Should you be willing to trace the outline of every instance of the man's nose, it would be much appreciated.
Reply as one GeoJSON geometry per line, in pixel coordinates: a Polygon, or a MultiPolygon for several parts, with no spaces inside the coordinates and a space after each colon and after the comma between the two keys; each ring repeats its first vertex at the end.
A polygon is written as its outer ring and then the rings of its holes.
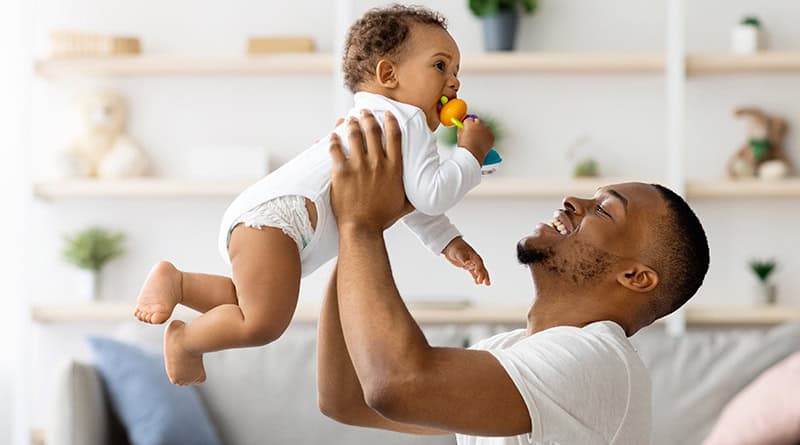
{"type": "Polygon", "coordinates": [[[573,196],[569,196],[564,199],[562,203],[564,209],[575,213],[576,214],[581,215],[585,213],[586,205],[587,200],[581,199],[573,196]]]}

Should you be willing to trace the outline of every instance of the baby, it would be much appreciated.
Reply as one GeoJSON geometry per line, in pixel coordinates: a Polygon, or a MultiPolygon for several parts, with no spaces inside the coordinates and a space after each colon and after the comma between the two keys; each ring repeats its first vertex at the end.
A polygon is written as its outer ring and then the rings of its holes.
{"type": "MultiPolygon", "coordinates": [[[[338,254],[337,225],[329,203],[331,165],[328,136],[241,193],[224,213],[220,229],[219,250],[232,269],[232,277],[178,271],[170,262],[159,262],[150,272],[139,295],[135,316],[146,323],[165,323],[178,303],[203,313],[189,324],[174,319],[166,328],[164,346],[166,371],[173,384],[200,384],[206,379],[202,354],[223,349],[265,345],[279,338],[287,327],[295,311],[301,279],[338,254]]],[[[491,283],[481,258],[443,214],[481,181],[480,165],[495,141],[489,128],[477,119],[468,119],[459,135],[459,145],[450,159],[440,163],[433,132],[439,125],[440,97],[454,98],[458,91],[459,50],[440,15],[424,8],[395,5],[369,11],[349,29],[343,64],[346,86],[354,93],[355,106],[348,115],[357,118],[364,109],[375,114],[380,123],[382,114],[389,112],[397,119],[402,133],[403,172],[406,196],[416,210],[402,220],[434,254],[442,254],[454,265],[469,271],[477,285],[491,283]]],[[[346,144],[346,125],[339,125],[335,131],[346,144]]]]}

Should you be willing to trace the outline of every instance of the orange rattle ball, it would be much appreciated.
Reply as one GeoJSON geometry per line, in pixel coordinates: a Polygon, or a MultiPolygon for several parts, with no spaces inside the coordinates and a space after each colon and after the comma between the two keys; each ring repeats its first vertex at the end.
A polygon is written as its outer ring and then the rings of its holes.
{"type": "Polygon", "coordinates": [[[452,120],[455,119],[460,122],[467,116],[467,106],[466,102],[460,99],[455,98],[447,101],[442,107],[440,111],[440,121],[445,127],[450,127],[456,124],[452,120]]]}

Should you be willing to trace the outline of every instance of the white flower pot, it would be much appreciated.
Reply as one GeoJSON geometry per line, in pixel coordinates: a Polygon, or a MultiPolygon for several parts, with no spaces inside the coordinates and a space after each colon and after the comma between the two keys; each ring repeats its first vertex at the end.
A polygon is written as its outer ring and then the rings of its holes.
{"type": "Polygon", "coordinates": [[[755,53],[760,49],[761,31],[758,27],[750,25],[737,25],[732,29],[731,36],[731,51],[735,53],[755,53]]]}
{"type": "Polygon", "coordinates": [[[81,300],[90,302],[99,300],[100,286],[101,283],[99,270],[97,271],[86,269],[79,269],[78,272],[76,285],[78,296],[81,300]]]}
{"type": "Polygon", "coordinates": [[[777,303],[777,288],[775,284],[769,283],[764,283],[760,282],[755,285],[754,291],[754,303],[757,305],[772,305],[777,303]]]}

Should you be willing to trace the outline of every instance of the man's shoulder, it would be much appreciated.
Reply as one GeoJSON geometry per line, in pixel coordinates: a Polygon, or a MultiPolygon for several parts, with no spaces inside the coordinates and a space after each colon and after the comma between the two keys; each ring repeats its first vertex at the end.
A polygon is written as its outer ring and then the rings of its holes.
{"type": "Polygon", "coordinates": [[[611,321],[600,321],[582,327],[566,326],[559,326],[551,328],[529,335],[524,328],[497,334],[478,342],[471,348],[490,351],[512,349],[517,351],[544,349],[551,353],[555,352],[548,349],[552,346],[557,346],[560,351],[567,353],[573,353],[578,350],[591,351],[598,355],[612,354],[619,355],[625,358],[636,359],[639,358],[621,326],[611,321]]]}
{"type": "Polygon", "coordinates": [[[504,349],[510,347],[527,338],[528,337],[525,329],[522,328],[514,330],[508,331],[498,333],[490,337],[480,340],[470,347],[472,349],[484,350],[499,349],[504,349]]]}

